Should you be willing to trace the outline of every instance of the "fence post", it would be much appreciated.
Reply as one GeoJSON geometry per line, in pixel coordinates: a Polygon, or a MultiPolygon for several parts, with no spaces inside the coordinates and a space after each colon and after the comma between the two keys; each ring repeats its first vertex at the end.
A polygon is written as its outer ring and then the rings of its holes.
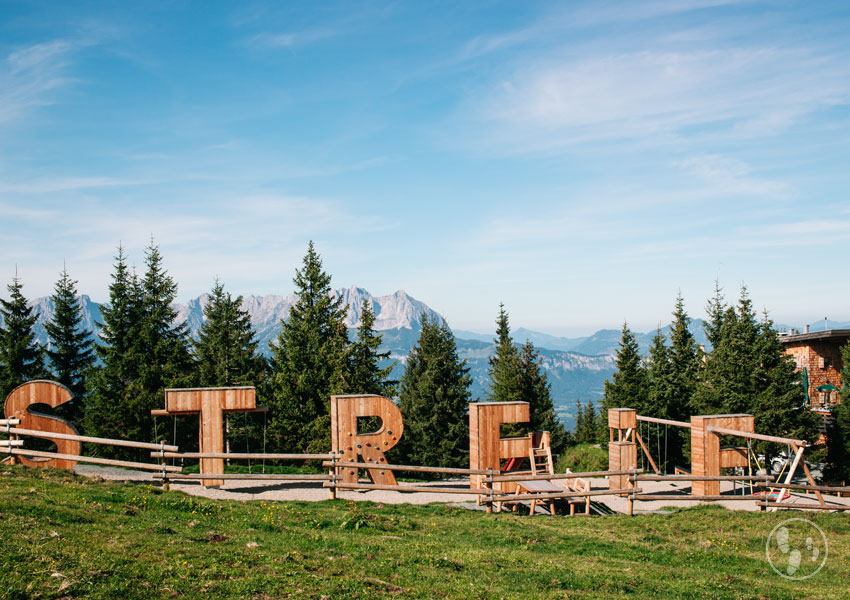
{"type": "Polygon", "coordinates": [[[331,463],[330,474],[331,480],[330,495],[330,499],[334,500],[336,497],[337,470],[336,463],[336,453],[332,451],[331,454],[331,463]]]}
{"type": "Polygon", "coordinates": [[[164,455],[164,441],[160,440],[160,462],[162,469],[162,476],[163,488],[167,490],[171,488],[167,477],[167,471],[166,469],[167,461],[164,455]]]}
{"type": "Polygon", "coordinates": [[[489,498],[486,503],[486,511],[489,515],[493,512],[494,486],[493,471],[492,466],[489,470],[489,478],[488,482],[489,490],[489,498]]]}

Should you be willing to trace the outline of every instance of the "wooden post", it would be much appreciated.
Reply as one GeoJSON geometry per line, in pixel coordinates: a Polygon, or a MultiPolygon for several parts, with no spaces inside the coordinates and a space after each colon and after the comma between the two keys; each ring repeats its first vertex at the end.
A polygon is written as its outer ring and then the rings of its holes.
{"type": "MultiPolygon", "coordinates": [[[[12,390],[6,398],[5,413],[7,419],[19,419],[21,428],[52,433],[78,435],[76,428],[69,422],[61,418],[32,411],[29,406],[36,404],[44,404],[55,408],[70,401],[73,397],[68,388],[54,381],[38,380],[25,383],[12,390]]],[[[77,463],[72,459],[25,458],[19,455],[18,459],[23,464],[29,466],[47,466],[72,470],[77,463]]],[[[71,440],[51,439],[57,446],[57,454],[68,455],[81,455],[81,445],[79,441],[71,440]]],[[[34,433],[33,437],[41,437],[34,433]]]]}
{"type": "MultiPolygon", "coordinates": [[[[399,408],[390,400],[384,397],[373,395],[333,395],[330,400],[332,452],[344,462],[357,462],[359,458],[373,466],[367,470],[370,479],[374,484],[397,485],[393,471],[378,468],[382,464],[386,464],[384,453],[396,445],[401,438],[403,431],[403,419],[399,408]],[[381,421],[380,428],[371,432],[359,432],[357,426],[358,417],[378,417],[381,421]]],[[[345,483],[357,483],[359,469],[349,467],[341,470],[340,482],[345,483]]]]}
{"type": "MultiPolygon", "coordinates": [[[[697,476],[716,476],[720,475],[721,468],[740,466],[740,457],[737,452],[721,452],[720,441],[720,435],[710,430],[710,426],[738,430],[744,432],[754,432],[754,415],[742,414],[729,414],[727,415],[708,415],[691,417],[691,445],[692,475],[697,476]]],[[[720,481],[704,481],[697,480],[692,483],[692,494],[698,496],[715,496],[720,494],[720,481]]]]}
{"type": "MultiPolygon", "coordinates": [[[[637,446],[634,440],[637,424],[637,414],[635,409],[625,408],[614,408],[608,410],[609,439],[608,449],[609,457],[609,470],[614,471],[637,469],[637,446]]],[[[629,488],[628,474],[617,476],[609,476],[609,489],[613,490],[629,488]]]]}
{"type": "MultiPolygon", "coordinates": [[[[222,453],[224,448],[223,439],[223,412],[242,412],[256,409],[255,388],[247,386],[239,387],[165,389],[165,411],[151,411],[160,414],[176,415],[199,414],[199,448],[201,453],[222,453]]],[[[200,474],[224,474],[224,460],[220,458],[200,460],[200,474]]],[[[223,485],[223,479],[201,480],[204,487],[217,487],[223,485]]]]}

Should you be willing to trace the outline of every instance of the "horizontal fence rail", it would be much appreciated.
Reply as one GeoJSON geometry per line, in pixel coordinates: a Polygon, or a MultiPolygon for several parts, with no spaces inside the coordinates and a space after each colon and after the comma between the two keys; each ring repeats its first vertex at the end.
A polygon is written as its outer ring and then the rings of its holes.
{"type": "Polygon", "coordinates": [[[356,462],[352,461],[338,461],[334,462],[324,462],[322,466],[329,467],[335,466],[343,468],[373,469],[430,473],[456,474],[465,475],[490,475],[492,471],[488,470],[441,467],[436,467],[404,465],[356,462]]]}
{"type": "Polygon", "coordinates": [[[324,484],[324,487],[334,487],[340,489],[353,489],[380,490],[408,492],[438,493],[472,495],[490,495],[490,488],[463,488],[433,487],[414,485],[404,485],[400,484],[396,485],[356,483],[348,483],[333,482],[324,484]]]}
{"type": "Polygon", "coordinates": [[[19,456],[63,460],[111,466],[126,467],[136,469],[172,472],[178,472],[182,471],[182,467],[155,464],[149,463],[143,463],[77,455],[21,449],[11,449],[10,453],[19,456]]]}
{"type": "Polygon", "coordinates": [[[683,475],[648,475],[639,475],[629,478],[630,481],[671,481],[669,482],[686,481],[756,481],[764,483],[766,480],[766,476],[760,476],[744,475],[738,476],[734,475],[726,476],[705,476],[683,475]]]}
{"type": "Polygon", "coordinates": [[[691,428],[691,424],[688,422],[667,419],[644,416],[640,415],[636,415],[636,420],[640,421],[645,422],[669,425],[677,426],[678,427],[691,428]]]}
{"type": "MultiPolygon", "coordinates": [[[[492,478],[494,482],[516,482],[527,481],[550,480],[559,480],[579,478],[584,478],[620,475],[632,475],[636,472],[633,468],[628,470],[615,470],[597,471],[578,473],[567,473],[530,475],[509,475],[493,474],[492,478]]],[[[642,471],[637,472],[642,474],[642,471]]]]}
{"type": "Polygon", "coordinates": [[[492,497],[492,502],[504,502],[528,500],[539,500],[569,498],[576,498],[600,496],[613,495],[621,495],[637,493],[641,491],[639,488],[626,488],[619,490],[593,490],[585,492],[577,492],[566,490],[562,492],[535,493],[523,494],[511,494],[501,493],[492,497]]]}
{"type": "Polygon", "coordinates": [[[8,426],[19,425],[20,423],[20,419],[11,418],[9,419],[0,419],[0,426],[8,426]]]}
{"type": "Polygon", "coordinates": [[[177,480],[267,480],[292,481],[332,481],[332,476],[328,474],[282,474],[264,473],[248,474],[218,473],[207,474],[193,473],[166,475],[155,475],[155,479],[166,479],[170,481],[177,480]]]}
{"type": "Polygon", "coordinates": [[[774,436],[725,428],[709,425],[706,429],[711,433],[741,437],[785,444],[793,444],[798,446],[807,447],[808,441],[776,436],[774,436]]]}
{"type": "MultiPolygon", "coordinates": [[[[139,442],[128,440],[121,440],[77,435],[49,432],[12,427],[8,429],[8,433],[50,439],[77,441],[84,443],[89,443],[151,450],[177,452],[180,449],[176,446],[154,443],[139,442]]],[[[6,433],[7,431],[3,429],[0,433],[6,433]]]]}
{"type": "Polygon", "coordinates": [[[151,457],[177,458],[196,459],[221,459],[244,460],[258,460],[262,459],[269,460],[329,460],[333,458],[333,454],[316,454],[250,453],[199,453],[189,452],[185,453],[166,451],[162,455],[158,452],[151,452],[151,457]]]}

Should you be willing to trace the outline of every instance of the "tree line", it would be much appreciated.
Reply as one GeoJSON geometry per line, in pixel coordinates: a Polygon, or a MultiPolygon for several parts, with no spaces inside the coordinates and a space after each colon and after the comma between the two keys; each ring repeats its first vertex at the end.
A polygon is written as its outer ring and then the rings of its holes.
{"type": "MultiPolygon", "coordinates": [[[[759,320],[746,288],[742,286],[737,305],[727,305],[720,286],[716,284],[714,297],[707,302],[704,328],[710,348],[699,347],[690,328],[691,320],[686,311],[681,295],[677,296],[669,339],[659,329],[652,340],[647,356],[641,357],[636,339],[626,323],[623,327],[616,359],[617,372],[605,384],[603,408],[626,407],[637,409],[638,414],[679,421],[689,421],[691,415],[748,413],[754,415],[756,432],[816,441],[821,418],[805,406],[801,377],[792,358],[784,352],[776,330],[765,312],[759,320]]],[[[651,451],[666,471],[689,462],[689,431],[682,428],[651,425],[645,431],[651,435],[651,451]]],[[[775,444],[757,443],[757,450],[769,457],[779,450],[775,444]]],[[[600,414],[597,439],[607,441],[607,419],[600,414]]],[[[736,445],[742,445],[741,439],[731,440],[736,445]]]]}
{"type": "MultiPolygon", "coordinates": [[[[149,411],[163,406],[165,388],[251,385],[257,388],[258,403],[270,407],[266,422],[253,415],[229,422],[228,437],[274,452],[326,452],[330,447],[330,396],[336,394],[377,394],[397,399],[406,427],[400,445],[392,450],[394,461],[447,466],[468,465],[468,408],[471,379],[466,361],[459,359],[453,334],[444,320],[423,315],[420,337],[404,361],[404,372],[399,382],[389,379],[395,362],[388,364],[389,352],[380,352],[381,335],[374,330],[375,312],[368,301],[363,305],[357,330],[350,333],[345,323],[348,307],[331,295],[331,280],[312,241],[293,280],[297,299],[265,359],[259,348],[248,312],[241,308],[243,296],[232,296],[217,278],[203,311],[204,319],[196,339],[192,340],[185,323],[176,323],[177,284],[167,272],[159,249],[153,241],[146,249],[142,274],[129,266],[123,246],[119,246],[110,283],[108,302],[101,306],[100,334],[95,338],[85,328],[75,282],[63,268],[53,292],[54,313],[46,327],[49,340],[45,348],[36,343],[33,328],[38,317],[24,296],[18,275],[8,287],[10,298],[0,301],[0,392],[3,398],[17,386],[32,379],[51,378],[70,388],[75,400],[57,411],[72,419],[84,434],[98,437],[175,442],[185,449],[197,447],[197,420],[182,418],[159,424],[149,411]]],[[[496,353],[490,360],[489,401],[523,400],[531,403],[531,429],[551,430],[555,452],[563,447],[567,435],[555,415],[548,381],[535,347],[529,342],[518,348],[511,339],[507,312],[500,305],[496,353]]],[[[138,458],[132,449],[97,447],[103,455],[138,458]]]]}

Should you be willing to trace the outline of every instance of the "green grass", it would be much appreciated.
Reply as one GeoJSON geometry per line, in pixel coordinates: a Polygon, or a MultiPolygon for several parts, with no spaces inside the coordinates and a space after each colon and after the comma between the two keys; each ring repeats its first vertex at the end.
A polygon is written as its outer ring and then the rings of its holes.
{"type": "Polygon", "coordinates": [[[338,500],[312,503],[212,501],[154,487],[87,480],[67,472],[0,466],[0,537],[3,553],[0,581],[1,598],[325,598],[507,598],[721,598],[738,599],[847,598],[850,581],[850,523],[846,515],[810,515],[826,534],[830,545],[828,563],[814,578],[801,582],[787,581],[774,574],[763,555],[767,534],[782,520],[800,513],[746,513],[706,507],[633,517],[551,518],[484,513],[446,506],[379,505],[338,500]]]}
{"type": "Polygon", "coordinates": [[[568,468],[577,473],[584,472],[603,471],[608,469],[608,454],[607,449],[602,449],[599,445],[585,444],[581,444],[567,448],[559,458],[555,470],[559,473],[563,473],[568,468]]]}

